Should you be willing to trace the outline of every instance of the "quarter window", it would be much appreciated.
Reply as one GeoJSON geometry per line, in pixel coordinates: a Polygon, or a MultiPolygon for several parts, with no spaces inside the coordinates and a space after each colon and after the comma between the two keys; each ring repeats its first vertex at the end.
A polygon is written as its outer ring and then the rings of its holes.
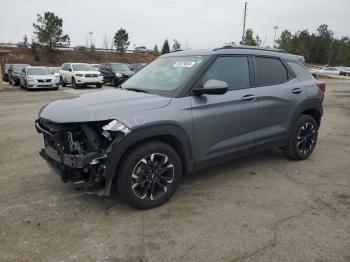
{"type": "Polygon", "coordinates": [[[228,56],[226,57],[218,57],[202,77],[202,84],[209,80],[213,79],[223,81],[228,84],[230,90],[240,89],[249,87],[249,74],[248,57],[228,56]]]}
{"type": "Polygon", "coordinates": [[[282,83],[287,81],[288,79],[288,74],[287,70],[281,61],[277,58],[260,57],[256,57],[255,59],[256,63],[255,71],[256,79],[256,84],[259,85],[270,85],[282,83]]]}
{"type": "Polygon", "coordinates": [[[310,72],[304,67],[298,64],[299,63],[292,62],[288,62],[288,64],[292,70],[293,70],[297,77],[297,78],[302,80],[307,79],[314,79],[314,78],[310,72]]]}

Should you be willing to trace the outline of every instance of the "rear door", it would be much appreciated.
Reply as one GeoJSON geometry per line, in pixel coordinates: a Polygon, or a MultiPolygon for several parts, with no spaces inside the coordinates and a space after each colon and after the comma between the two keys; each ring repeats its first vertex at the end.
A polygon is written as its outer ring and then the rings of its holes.
{"type": "Polygon", "coordinates": [[[224,81],[228,84],[229,90],[226,94],[218,95],[204,95],[191,97],[193,121],[193,128],[195,148],[195,157],[197,160],[197,168],[203,167],[211,163],[217,161],[230,154],[245,149],[252,148],[254,144],[257,115],[256,88],[252,87],[252,82],[251,59],[247,56],[218,56],[203,75],[196,85],[196,88],[200,87],[207,81],[212,79],[224,81]]]}
{"type": "Polygon", "coordinates": [[[257,88],[258,108],[258,118],[256,136],[256,146],[271,144],[271,146],[279,146],[284,144],[288,137],[288,133],[295,109],[306,97],[305,91],[302,84],[298,80],[290,69],[288,65],[278,57],[255,56],[254,59],[255,83],[257,88]]]}

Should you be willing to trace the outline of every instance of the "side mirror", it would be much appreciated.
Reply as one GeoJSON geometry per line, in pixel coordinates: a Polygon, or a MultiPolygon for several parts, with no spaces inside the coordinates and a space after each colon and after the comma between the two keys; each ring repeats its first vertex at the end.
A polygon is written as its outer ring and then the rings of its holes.
{"type": "Polygon", "coordinates": [[[228,84],[225,82],[220,80],[210,79],[204,84],[202,88],[197,88],[192,90],[195,95],[210,94],[216,95],[225,94],[228,90],[228,84]]]}
{"type": "Polygon", "coordinates": [[[72,70],[73,69],[69,68],[68,71],[72,72],[72,70]]]}

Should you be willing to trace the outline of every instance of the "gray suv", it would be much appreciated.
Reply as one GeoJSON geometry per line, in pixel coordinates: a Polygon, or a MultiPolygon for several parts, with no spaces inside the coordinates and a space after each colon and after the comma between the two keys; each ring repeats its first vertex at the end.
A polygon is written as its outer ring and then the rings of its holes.
{"type": "Polygon", "coordinates": [[[86,190],[108,196],[113,188],[117,189],[120,199],[137,208],[144,209],[158,206],[169,199],[180,184],[181,177],[210,166],[258,151],[274,148],[281,148],[290,159],[301,160],[308,158],[315,148],[319,128],[323,111],[322,103],[324,97],[325,83],[316,81],[305,67],[301,57],[277,51],[260,49],[235,47],[217,49],[206,51],[182,51],[164,55],[154,61],[117,88],[93,92],[74,97],[68,97],[51,102],[40,110],[38,119],[35,124],[38,132],[43,134],[45,147],[39,153],[61,177],[64,182],[71,181],[78,187],[82,187],[86,190]]]}

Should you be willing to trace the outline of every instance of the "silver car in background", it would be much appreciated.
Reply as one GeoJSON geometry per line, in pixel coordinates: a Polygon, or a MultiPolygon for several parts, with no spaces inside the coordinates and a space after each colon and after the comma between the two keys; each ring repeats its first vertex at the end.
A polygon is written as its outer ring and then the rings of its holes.
{"type": "Polygon", "coordinates": [[[53,89],[57,90],[59,87],[59,80],[56,79],[55,75],[52,74],[47,67],[24,67],[20,75],[20,85],[22,88],[29,89],[43,89],[41,88],[49,89],[53,89]]]}

